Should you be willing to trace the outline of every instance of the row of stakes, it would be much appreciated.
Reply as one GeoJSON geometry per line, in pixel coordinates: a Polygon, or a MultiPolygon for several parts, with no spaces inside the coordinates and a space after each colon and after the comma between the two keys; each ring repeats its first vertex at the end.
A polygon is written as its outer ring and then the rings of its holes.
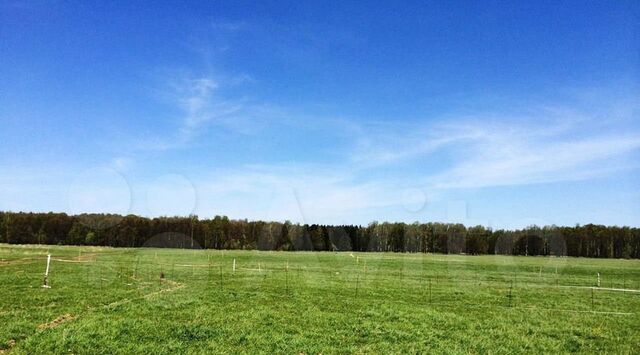
{"type": "MultiPolygon", "coordinates": [[[[49,284],[49,275],[51,259],[51,254],[47,254],[46,266],[42,288],[48,289],[52,287],[49,284]]],[[[288,276],[289,264],[287,260],[285,267],[285,291],[288,295],[289,289],[289,283],[288,276]]],[[[507,294],[509,308],[513,306],[513,279],[510,284],[508,296],[507,294]]],[[[431,278],[429,278],[428,292],[429,294],[429,301],[431,304],[432,298],[432,285],[431,278]]],[[[360,274],[358,274],[356,280],[355,296],[357,297],[359,292],[360,274]]],[[[594,308],[594,291],[596,287],[591,287],[591,307],[594,308]]],[[[597,288],[601,288],[601,276],[599,272],[597,273],[597,288]]],[[[220,287],[222,288],[223,283],[222,274],[222,266],[220,266],[220,287]]],[[[232,271],[236,273],[236,260],[234,257],[232,265],[232,271]]],[[[164,272],[161,270],[160,277],[161,282],[165,277],[164,272]]],[[[261,273],[261,264],[258,262],[258,269],[261,273]]],[[[357,261],[359,264],[359,256],[357,261]]],[[[365,262],[365,269],[366,267],[366,260],[365,262]]],[[[137,263],[136,268],[137,270],[137,263]]]]}

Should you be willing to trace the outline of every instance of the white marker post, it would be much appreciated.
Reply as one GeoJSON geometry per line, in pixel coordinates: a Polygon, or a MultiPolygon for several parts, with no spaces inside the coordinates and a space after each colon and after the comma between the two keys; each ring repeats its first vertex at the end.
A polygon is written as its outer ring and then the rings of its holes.
{"type": "Polygon", "coordinates": [[[51,256],[52,255],[48,254],[47,259],[46,271],[45,271],[43,288],[50,288],[50,286],[48,284],[48,272],[49,274],[51,256]]]}
{"type": "Polygon", "coordinates": [[[233,272],[237,271],[236,270],[236,260],[234,257],[233,262],[233,272]]]}
{"type": "Polygon", "coordinates": [[[597,276],[597,287],[600,287],[601,283],[600,273],[598,271],[597,276]]]}

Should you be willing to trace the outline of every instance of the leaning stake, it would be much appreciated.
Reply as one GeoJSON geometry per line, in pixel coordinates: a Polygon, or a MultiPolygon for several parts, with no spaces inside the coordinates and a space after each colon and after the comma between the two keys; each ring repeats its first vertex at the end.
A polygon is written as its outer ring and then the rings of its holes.
{"type": "Polygon", "coordinates": [[[49,284],[48,283],[48,276],[50,265],[51,255],[49,254],[48,253],[47,258],[46,270],[45,272],[43,284],[42,288],[50,288],[49,284]]]}

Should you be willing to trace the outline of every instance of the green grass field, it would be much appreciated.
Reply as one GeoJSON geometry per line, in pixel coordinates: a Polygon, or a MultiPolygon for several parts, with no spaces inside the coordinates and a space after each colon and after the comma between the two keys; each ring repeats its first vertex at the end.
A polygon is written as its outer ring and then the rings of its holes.
{"type": "Polygon", "coordinates": [[[336,353],[553,353],[578,352],[640,353],[640,260],[602,260],[575,258],[440,255],[434,254],[274,252],[155,249],[120,249],[87,247],[22,246],[0,245],[0,353],[22,354],[45,353],[260,353],[321,354],[336,353]],[[50,289],[41,288],[48,251],[52,254],[50,289]],[[600,272],[602,287],[594,289],[600,272]]]}

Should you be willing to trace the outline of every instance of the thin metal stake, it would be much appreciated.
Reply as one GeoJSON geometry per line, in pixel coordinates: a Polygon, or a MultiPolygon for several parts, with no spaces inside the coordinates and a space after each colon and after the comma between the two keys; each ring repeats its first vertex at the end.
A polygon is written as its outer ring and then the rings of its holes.
{"type": "Polygon", "coordinates": [[[286,287],[285,291],[287,292],[285,292],[288,296],[289,291],[287,290],[289,289],[288,284],[288,262],[287,265],[285,269],[286,283],[286,287]]]}
{"type": "Polygon", "coordinates": [[[222,265],[220,265],[220,290],[223,291],[223,280],[222,269],[222,265]]]}
{"type": "Polygon", "coordinates": [[[513,282],[512,280],[509,292],[509,297],[508,295],[509,301],[509,306],[511,309],[512,305],[512,298],[513,282]]]}

